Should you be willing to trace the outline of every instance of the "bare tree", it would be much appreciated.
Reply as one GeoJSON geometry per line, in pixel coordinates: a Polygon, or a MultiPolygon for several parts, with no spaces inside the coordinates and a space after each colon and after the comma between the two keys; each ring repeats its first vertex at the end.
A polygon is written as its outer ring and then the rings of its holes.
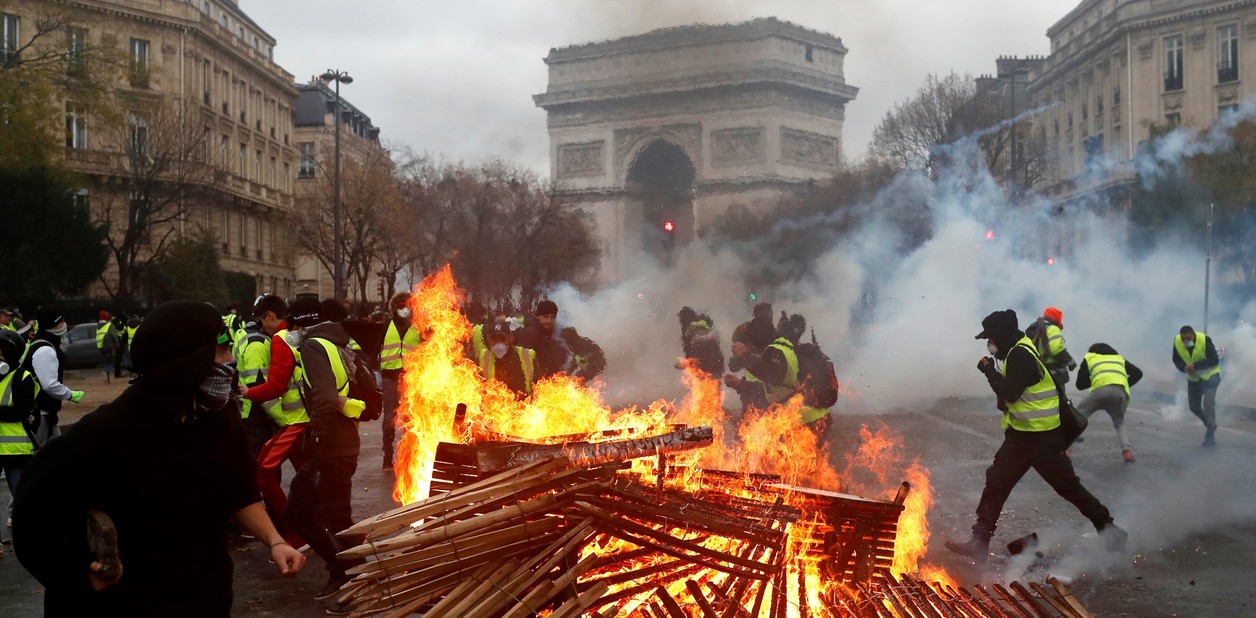
{"type": "Polygon", "coordinates": [[[409,215],[419,222],[412,267],[419,272],[430,272],[449,262],[471,298],[498,310],[531,305],[545,290],[562,281],[576,280],[596,272],[599,250],[590,218],[581,210],[556,198],[551,186],[532,173],[497,160],[475,166],[439,163],[424,158],[420,164],[408,169],[403,184],[403,195],[409,215]]]}
{"type": "MultiPolygon", "coordinates": [[[[391,236],[399,230],[394,218],[400,205],[400,188],[389,153],[386,149],[371,146],[358,158],[343,158],[341,164],[341,204],[343,229],[341,247],[347,282],[357,288],[357,299],[365,301],[368,297],[368,283],[372,269],[385,245],[392,245],[391,236]]],[[[334,170],[322,168],[320,163],[314,190],[301,200],[295,217],[299,243],[307,250],[330,272],[334,272],[335,237],[333,216],[335,191],[334,170]]]]}
{"type": "MultiPolygon", "coordinates": [[[[66,3],[39,3],[34,10],[16,16],[21,20],[22,44],[13,49],[0,50],[0,166],[23,166],[50,163],[59,159],[65,118],[70,108],[82,113],[90,113],[98,126],[104,126],[118,119],[113,97],[115,84],[125,68],[125,55],[112,36],[103,33],[97,41],[88,37],[88,28],[94,20],[90,13],[66,3]]],[[[0,0],[0,12],[7,12],[8,1],[0,0]]]]}
{"type": "Polygon", "coordinates": [[[109,228],[107,243],[117,271],[117,285],[110,290],[108,278],[102,277],[101,281],[114,300],[131,300],[153,263],[162,259],[172,242],[182,231],[182,224],[191,212],[218,199],[215,184],[224,180],[226,173],[206,162],[205,142],[209,129],[196,111],[172,102],[138,106],[128,113],[128,121],[108,132],[110,154],[105,175],[114,181],[98,185],[100,190],[92,196],[93,218],[109,228]]]}

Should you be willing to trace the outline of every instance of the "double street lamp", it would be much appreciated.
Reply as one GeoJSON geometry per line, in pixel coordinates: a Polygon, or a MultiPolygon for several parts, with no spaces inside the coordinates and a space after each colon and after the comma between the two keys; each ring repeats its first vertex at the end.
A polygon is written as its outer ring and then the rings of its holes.
{"type": "Polygon", "coordinates": [[[341,186],[340,171],[341,167],[340,136],[341,109],[340,94],[340,84],[352,84],[353,78],[345,71],[329,69],[319,77],[324,83],[335,82],[334,117],[334,154],[335,158],[334,171],[333,224],[333,277],[334,297],[339,301],[343,302],[346,296],[345,287],[345,276],[342,251],[343,239],[343,232],[341,200],[341,186]]]}

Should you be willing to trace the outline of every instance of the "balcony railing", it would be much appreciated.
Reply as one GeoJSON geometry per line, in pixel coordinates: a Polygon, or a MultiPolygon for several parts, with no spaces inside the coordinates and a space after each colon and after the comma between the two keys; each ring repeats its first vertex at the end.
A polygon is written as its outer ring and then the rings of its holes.
{"type": "Polygon", "coordinates": [[[1164,90],[1167,92],[1175,91],[1183,89],[1183,79],[1181,75],[1175,76],[1165,76],[1164,81],[1164,90]]]}
{"type": "Polygon", "coordinates": [[[1237,81],[1239,79],[1238,74],[1238,66],[1231,66],[1227,67],[1218,67],[1218,83],[1225,83],[1237,81]]]}

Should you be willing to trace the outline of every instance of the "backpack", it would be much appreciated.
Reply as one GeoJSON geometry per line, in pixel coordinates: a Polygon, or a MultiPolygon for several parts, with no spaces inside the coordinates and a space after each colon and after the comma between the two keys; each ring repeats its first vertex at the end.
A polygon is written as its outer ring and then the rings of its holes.
{"type": "Polygon", "coordinates": [[[837,403],[839,391],[839,382],[832,362],[821,350],[815,342],[796,345],[794,349],[798,360],[798,374],[799,388],[804,396],[804,404],[809,407],[822,408],[829,408],[837,403]]]}
{"type": "Polygon", "coordinates": [[[365,407],[358,420],[363,421],[372,421],[381,418],[383,410],[383,396],[381,387],[375,380],[374,373],[364,359],[359,355],[351,352],[347,355],[342,355],[342,359],[352,358],[354,369],[349,381],[348,397],[365,402],[365,407]]]}

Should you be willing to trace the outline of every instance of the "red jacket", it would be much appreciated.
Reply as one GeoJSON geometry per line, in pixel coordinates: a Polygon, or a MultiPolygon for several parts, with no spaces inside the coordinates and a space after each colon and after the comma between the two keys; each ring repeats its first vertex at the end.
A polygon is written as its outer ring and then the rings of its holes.
{"type": "Polygon", "coordinates": [[[266,382],[249,388],[246,397],[252,402],[263,402],[272,400],[279,397],[288,390],[290,379],[293,373],[295,365],[295,358],[291,348],[286,343],[283,336],[286,331],[282,329],[271,338],[271,357],[266,382]]]}

